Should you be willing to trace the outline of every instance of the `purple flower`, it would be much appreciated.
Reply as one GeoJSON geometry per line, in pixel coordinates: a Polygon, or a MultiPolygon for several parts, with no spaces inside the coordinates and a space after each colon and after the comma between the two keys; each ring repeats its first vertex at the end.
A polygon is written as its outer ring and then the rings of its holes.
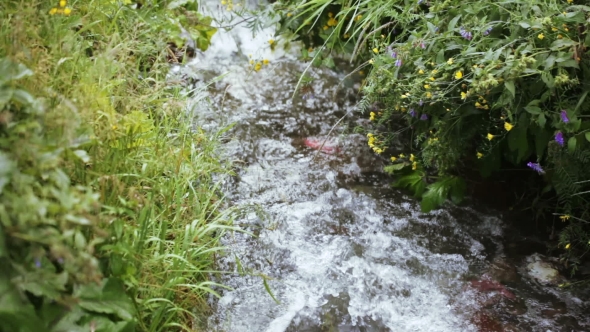
{"type": "Polygon", "coordinates": [[[527,165],[529,167],[536,171],[540,174],[544,174],[545,172],[542,168],[539,163],[536,163],[528,162],[527,165]]]}
{"type": "Polygon", "coordinates": [[[422,121],[428,120],[428,115],[426,114],[422,114],[420,118],[420,120],[424,120],[422,121]]]}
{"type": "Polygon", "coordinates": [[[420,45],[421,48],[424,49],[426,48],[426,44],[423,42],[421,42],[420,45]]]}
{"type": "Polygon", "coordinates": [[[410,109],[409,113],[411,117],[416,117],[416,113],[414,109],[412,109],[414,108],[410,109]]]}
{"type": "Polygon", "coordinates": [[[570,120],[569,119],[567,115],[567,114],[566,110],[562,110],[560,114],[561,120],[565,123],[569,123],[570,120]]]}
{"type": "Polygon", "coordinates": [[[402,63],[402,60],[401,59],[397,59],[395,63],[396,68],[397,67],[401,67],[402,63]]]}
{"type": "Polygon", "coordinates": [[[468,40],[471,40],[472,38],[472,33],[467,31],[462,27],[460,29],[460,33],[462,37],[468,40]]]}
{"type": "Polygon", "coordinates": [[[561,132],[557,132],[555,136],[555,140],[560,146],[564,146],[564,140],[563,133],[561,132]]]}
{"type": "Polygon", "coordinates": [[[423,106],[424,102],[423,104],[423,100],[420,100],[419,102],[419,106],[423,106]]]}
{"type": "Polygon", "coordinates": [[[35,265],[37,268],[41,268],[41,262],[39,258],[36,258],[35,261],[35,265]]]}
{"type": "Polygon", "coordinates": [[[484,31],[483,35],[486,36],[490,34],[493,29],[493,27],[490,27],[484,31]]]}
{"type": "Polygon", "coordinates": [[[393,52],[392,50],[391,57],[395,59],[396,57],[397,59],[397,51],[394,50],[393,52]]]}

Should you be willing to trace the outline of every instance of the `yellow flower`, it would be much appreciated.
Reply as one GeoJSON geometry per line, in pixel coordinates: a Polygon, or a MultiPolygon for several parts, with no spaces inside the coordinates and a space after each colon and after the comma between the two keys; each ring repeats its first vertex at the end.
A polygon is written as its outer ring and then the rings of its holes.
{"type": "Polygon", "coordinates": [[[566,214],[567,215],[563,215],[559,217],[562,221],[563,222],[564,222],[570,219],[570,215],[566,214]]]}
{"type": "Polygon", "coordinates": [[[369,62],[370,64],[374,64],[374,59],[370,59],[369,62]]]}
{"type": "Polygon", "coordinates": [[[433,75],[439,72],[435,69],[436,70],[432,70],[432,73],[433,75]]]}
{"type": "Polygon", "coordinates": [[[271,39],[267,42],[271,45],[273,45],[275,42],[275,40],[273,39],[271,39]]]}
{"type": "Polygon", "coordinates": [[[430,89],[430,85],[426,84],[424,86],[425,89],[430,89]]]}
{"type": "Polygon", "coordinates": [[[378,48],[373,48],[373,52],[377,54],[379,53],[379,52],[378,48]]]}
{"type": "Polygon", "coordinates": [[[51,8],[51,10],[49,12],[50,15],[55,15],[57,12],[57,8],[51,8]]]}
{"type": "Polygon", "coordinates": [[[487,138],[490,142],[495,136],[490,133],[487,134],[487,138]]]}
{"type": "Polygon", "coordinates": [[[371,121],[375,120],[375,113],[374,112],[370,112],[370,119],[371,121]]]}
{"type": "Polygon", "coordinates": [[[394,156],[393,156],[390,158],[392,162],[394,162],[398,159],[394,156]]]}
{"type": "Polygon", "coordinates": [[[507,122],[504,123],[504,129],[505,127],[506,131],[510,131],[513,127],[513,125],[507,122]]]}
{"type": "Polygon", "coordinates": [[[570,5],[573,1],[574,0],[567,0],[567,1],[570,5]]]}
{"type": "Polygon", "coordinates": [[[69,16],[70,15],[72,11],[71,8],[66,8],[63,10],[63,14],[67,16],[69,16]]]}
{"type": "Polygon", "coordinates": [[[424,74],[424,72],[421,68],[418,72],[420,74],[424,74]]]}
{"type": "Polygon", "coordinates": [[[568,250],[570,248],[571,244],[569,242],[567,245],[566,243],[565,249],[568,250]]]}
{"type": "Polygon", "coordinates": [[[480,152],[476,152],[478,153],[476,155],[478,159],[481,159],[483,156],[484,155],[480,152]]]}
{"type": "Polygon", "coordinates": [[[538,34],[537,38],[538,36],[538,40],[539,38],[541,40],[545,38],[543,37],[545,37],[543,33],[539,33],[541,34],[538,34]]]}
{"type": "Polygon", "coordinates": [[[463,77],[463,73],[461,71],[457,71],[455,74],[455,79],[457,79],[457,80],[462,78],[463,77]]]}
{"type": "Polygon", "coordinates": [[[332,18],[330,18],[327,23],[328,26],[336,26],[338,22],[336,19],[332,18]]]}
{"type": "Polygon", "coordinates": [[[327,30],[329,28],[326,24],[324,27],[323,25],[323,30],[327,30]]]}
{"type": "Polygon", "coordinates": [[[367,137],[370,137],[368,138],[375,136],[371,133],[369,133],[368,132],[367,137]]]}
{"type": "Polygon", "coordinates": [[[559,30],[555,27],[552,27],[552,31],[554,31],[554,32],[559,30]]]}
{"type": "Polygon", "coordinates": [[[346,39],[349,38],[349,34],[344,34],[343,37],[344,38],[346,39]]]}
{"type": "Polygon", "coordinates": [[[563,37],[560,33],[557,37],[558,39],[562,39],[563,37]]]}
{"type": "Polygon", "coordinates": [[[427,98],[431,98],[432,97],[432,93],[428,92],[427,91],[426,96],[427,98]]]}
{"type": "Polygon", "coordinates": [[[288,14],[287,12],[287,17],[291,17],[293,14],[289,12],[288,14]]]}
{"type": "Polygon", "coordinates": [[[362,19],[363,16],[359,14],[359,15],[356,16],[354,20],[356,21],[360,21],[358,20],[362,19]]]}
{"type": "Polygon", "coordinates": [[[406,156],[403,154],[404,153],[400,154],[399,155],[400,158],[404,158],[406,156]]]}
{"type": "Polygon", "coordinates": [[[412,170],[416,170],[417,168],[417,162],[413,162],[412,165],[412,170]]]}
{"type": "Polygon", "coordinates": [[[67,2],[66,0],[60,0],[59,3],[59,7],[63,7],[62,8],[66,6],[67,2]]]}
{"type": "Polygon", "coordinates": [[[482,107],[480,106],[482,105],[478,102],[475,103],[476,108],[482,107]]]}
{"type": "Polygon", "coordinates": [[[415,156],[412,154],[411,153],[409,160],[413,162],[415,160],[415,156]]]}
{"type": "Polygon", "coordinates": [[[264,65],[268,65],[269,64],[269,60],[267,59],[263,59],[262,61],[264,65]]]}
{"type": "Polygon", "coordinates": [[[330,18],[334,16],[335,15],[331,12],[329,12],[328,14],[328,18],[329,16],[330,18]]]}
{"type": "Polygon", "coordinates": [[[260,62],[256,62],[255,67],[254,65],[254,70],[257,71],[259,71],[261,69],[262,65],[262,63],[260,62]]]}
{"type": "Polygon", "coordinates": [[[450,58],[447,62],[447,64],[452,65],[453,63],[453,58],[450,58]]]}
{"type": "Polygon", "coordinates": [[[467,98],[467,93],[463,92],[461,92],[461,99],[464,100],[467,98]]]}
{"type": "Polygon", "coordinates": [[[435,81],[435,78],[434,77],[430,77],[431,82],[432,81],[435,81]]]}

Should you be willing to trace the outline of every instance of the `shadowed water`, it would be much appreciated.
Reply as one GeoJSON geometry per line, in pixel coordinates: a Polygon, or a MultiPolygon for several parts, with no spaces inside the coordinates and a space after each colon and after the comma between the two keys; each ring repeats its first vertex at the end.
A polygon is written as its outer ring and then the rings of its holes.
{"type": "MultiPolygon", "coordinates": [[[[588,308],[588,304],[556,288],[542,287],[525,277],[523,256],[507,257],[503,242],[505,227],[498,213],[467,207],[448,207],[428,214],[421,213],[418,202],[400,191],[391,189],[381,170],[386,161],[370,152],[364,136],[353,132],[353,127],[363,122],[355,108],[359,77],[344,78],[352,69],[343,64],[334,70],[311,68],[309,74],[315,79],[306,95],[293,95],[298,79],[308,64],[296,59],[297,49],[281,50],[282,40],[272,52],[267,41],[275,34],[270,28],[254,36],[246,27],[238,27],[228,32],[220,30],[214,37],[210,49],[176,73],[195,84],[196,94],[192,107],[196,125],[208,130],[235,123],[229,133],[223,156],[237,162],[237,176],[225,180],[225,192],[231,204],[258,207],[237,220],[238,225],[256,236],[235,232],[223,238],[229,252],[218,260],[221,270],[234,271],[217,280],[233,290],[218,289],[223,297],[211,300],[215,312],[208,323],[211,331],[585,331],[589,323],[577,314],[588,308]],[[269,63],[256,73],[248,62],[250,54],[255,59],[268,59],[269,63]],[[325,141],[328,154],[309,147],[310,137],[325,141]],[[269,287],[277,301],[268,294],[269,287]],[[210,83],[203,92],[198,89],[210,83]]],[[[224,13],[216,2],[210,2],[206,10],[218,17],[224,13]]]]}

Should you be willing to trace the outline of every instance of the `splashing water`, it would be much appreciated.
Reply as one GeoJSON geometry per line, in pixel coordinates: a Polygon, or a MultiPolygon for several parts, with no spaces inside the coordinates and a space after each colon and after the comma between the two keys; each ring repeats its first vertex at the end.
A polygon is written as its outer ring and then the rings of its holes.
{"type": "MultiPolygon", "coordinates": [[[[307,72],[313,79],[310,94],[292,96],[300,76],[308,65],[297,60],[297,44],[285,52],[279,38],[273,52],[267,42],[275,32],[269,28],[254,35],[245,27],[238,26],[230,31],[219,30],[213,39],[210,49],[183,68],[176,68],[177,74],[188,76],[199,87],[209,83],[208,89],[196,89],[193,107],[196,125],[208,130],[235,123],[223,157],[233,159],[240,167],[235,178],[226,180],[225,191],[232,204],[257,207],[265,213],[250,212],[236,222],[256,237],[242,233],[229,234],[224,240],[229,252],[218,260],[222,270],[234,271],[218,280],[233,290],[219,290],[223,297],[211,300],[216,313],[209,320],[210,331],[521,331],[548,331],[565,325],[574,329],[585,323],[566,312],[548,318],[543,312],[560,294],[549,298],[520,277],[519,271],[506,262],[502,239],[504,227],[500,219],[491,213],[450,206],[428,214],[422,214],[416,201],[388,187],[388,179],[380,172],[384,161],[369,151],[364,135],[351,133],[351,127],[364,121],[355,118],[354,109],[358,85],[345,74],[351,69],[342,64],[335,70],[312,68],[307,72]],[[248,62],[250,54],[253,59],[268,59],[269,63],[256,73],[248,62]],[[500,279],[499,274],[512,276],[500,279]]],[[[213,16],[228,15],[211,2],[202,10],[213,16]]],[[[585,304],[568,301],[567,310],[581,309],[585,304]]]]}

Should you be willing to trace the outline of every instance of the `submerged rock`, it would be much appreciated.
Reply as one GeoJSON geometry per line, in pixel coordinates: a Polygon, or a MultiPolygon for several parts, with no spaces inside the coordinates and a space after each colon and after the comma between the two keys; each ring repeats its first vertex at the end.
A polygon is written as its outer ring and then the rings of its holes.
{"type": "Polygon", "coordinates": [[[536,253],[526,258],[526,262],[528,263],[526,267],[527,276],[533,280],[543,285],[556,285],[560,283],[562,279],[562,277],[557,269],[548,260],[545,256],[536,253]]]}

